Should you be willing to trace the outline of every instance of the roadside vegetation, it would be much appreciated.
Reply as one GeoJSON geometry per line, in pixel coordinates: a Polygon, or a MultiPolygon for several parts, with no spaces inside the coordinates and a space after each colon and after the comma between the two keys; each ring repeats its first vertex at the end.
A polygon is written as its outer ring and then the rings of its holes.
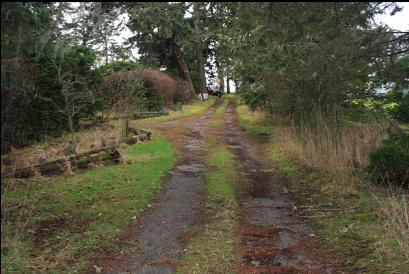
{"type": "MultiPolygon", "coordinates": [[[[62,2],[2,2],[1,8],[1,176],[13,174],[16,169],[28,167],[41,174],[38,164],[45,164],[58,158],[69,160],[66,175],[55,177],[34,176],[28,179],[8,179],[2,181],[2,267],[8,271],[60,272],[84,269],[91,250],[109,243],[120,229],[148,203],[159,184],[161,175],[169,169],[175,153],[171,145],[159,135],[150,143],[126,147],[123,143],[142,142],[130,125],[142,126],[193,116],[203,112],[214,102],[214,96],[205,101],[188,104],[207,91],[206,84],[218,84],[220,89],[230,94],[232,81],[243,103],[238,109],[243,127],[269,140],[266,151],[276,167],[291,178],[294,192],[309,198],[300,198],[304,215],[317,225],[318,230],[346,259],[351,267],[360,271],[378,272],[383,268],[392,273],[407,269],[409,254],[408,182],[409,178],[409,34],[407,30],[397,30],[377,20],[378,16],[393,16],[402,11],[403,3],[392,2],[62,2]],[[120,165],[104,166],[97,162],[92,169],[72,174],[69,156],[109,146],[118,143],[124,160],[120,165]],[[167,115],[135,122],[136,116],[148,111],[167,115]],[[125,31],[132,34],[125,39],[125,31]],[[132,53],[137,48],[138,58],[132,53]]],[[[233,239],[229,229],[235,224],[233,197],[230,186],[231,164],[227,150],[210,137],[207,177],[209,182],[206,198],[210,223],[207,230],[216,240],[199,236],[185,254],[186,265],[192,266],[193,260],[202,255],[193,251],[202,248],[207,260],[213,260],[227,269],[234,258],[234,240],[221,248],[221,239],[233,239]],[[210,254],[213,247],[220,248],[220,253],[210,254]]],[[[226,99],[211,124],[221,128],[226,99]]],[[[211,271],[199,263],[199,269],[211,271]]]]}
{"type": "MultiPolygon", "coordinates": [[[[73,175],[50,177],[52,178],[36,177],[25,181],[14,179],[2,181],[1,213],[2,219],[1,229],[2,233],[2,273],[23,273],[36,272],[59,273],[76,271],[81,272],[86,269],[93,252],[99,248],[110,250],[115,247],[113,241],[117,235],[133,221],[148,205],[156,192],[161,186],[161,178],[171,168],[176,151],[171,143],[155,132],[153,140],[148,143],[129,146],[125,145],[120,149],[124,161],[116,165],[96,167],[73,175]]],[[[117,253],[121,250],[111,250],[117,253]]]]}
{"type": "Polygon", "coordinates": [[[366,273],[403,273],[409,266],[408,248],[409,224],[408,191],[402,188],[380,186],[371,181],[370,174],[365,172],[368,165],[371,153],[381,146],[386,135],[377,135],[375,130],[381,131],[384,124],[360,124],[359,132],[353,129],[346,129],[345,136],[342,140],[344,151],[329,146],[326,124],[321,125],[320,131],[310,131],[304,136],[295,135],[291,125],[263,111],[251,111],[247,106],[240,104],[237,109],[241,125],[254,134],[260,136],[265,136],[268,142],[261,148],[270,159],[274,167],[289,178],[291,189],[296,195],[298,204],[297,215],[307,218],[314,226],[318,235],[324,238],[340,255],[352,271],[362,271],[366,273]],[[359,161],[350,166],[352,160],[359,161]]]}

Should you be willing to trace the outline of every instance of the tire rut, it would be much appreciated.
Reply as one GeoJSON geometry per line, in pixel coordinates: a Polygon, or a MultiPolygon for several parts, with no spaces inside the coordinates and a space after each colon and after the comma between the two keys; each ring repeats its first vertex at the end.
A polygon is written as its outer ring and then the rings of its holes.
{"type": "Polygon", "coordinates": [[[150,207],[132,226],[126,241],[129,250],[124,255],[99,262],[101,273],[173,273],[188,239],[196,218],[202,209],[202,194],[205,184],[202,172],[206,155],[206,150],[204,144],[204,136],[211,117],[216,108],[221,104],[222,100],[218,99],[206,112],[198,117],[193,117],[157,124],[156,128],[179,147],[180,151],[177,161],[172,169],[167,175],[162,188],[155,198],[150,207]]]}
{"type": "Polygon", "coordinates": [[[231,100],[226,108],[225,117],[226,124],[225,129],[220,136],[224,139],[235,159],[243,181],[237,189],[240,214],[240,223],[237,233],[239,238],[242,261],[235,271],[242,273],[335,273],[335,262],[327,259],[325,251],[308,225],[293,215],[291,198],[279,177],[260,158],[256,156],[252,148],[250,136],[242,129],[237,119],[235,100],[231,100]]]}

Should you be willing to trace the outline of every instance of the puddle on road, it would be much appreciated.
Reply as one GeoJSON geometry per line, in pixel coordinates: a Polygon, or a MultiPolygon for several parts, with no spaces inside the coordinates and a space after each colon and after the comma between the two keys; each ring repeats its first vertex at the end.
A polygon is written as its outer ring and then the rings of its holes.
{"type": "Polygon", "coordinates": [[[190,144],[183,146],[190,151],[205,151],[205,150],[201,145],[190,144]]]}
{"type": "Polygon", "coordinates": [[[287,230],[276,230],[273,234],[265,236],[266,235],[257,235],[249,236],[245,237],[244,242],[246,246],[250,247],[273,248],[285,249],[293,245],[298,242],[301,237],[294,232],[287,230]]]}
{"type": "MultiPolygon", "coordinates": [[[[296,254],[291,254],[279,252],[273,252],[269,254],[249,254],[245,255],[244,260],[245,258],[246,263],[250,265],[256,262],[261,266],[286,266],[298,268],[303,267],[311,267],[311,263],[308,259],[303,258],[296,254]]],[[[299,273],[304,273],[303,271],[299,273]]]]}
{"type": "Polygon", "coordinates": [[[293,232],[288,231],[284,230],[280,230],[282,231],[279,231],[279,238],[275,245],[279,248],[283,249],[288,247],[296,243],[300,238],[300,236],[293,232]]]}
{"type": "Polygon", "coordinates": [[[184,172],[189,172],[196,173],[200,172],[204,169],[204,165],[202,164],[194,164],[190,165],[181,165],[176,167],[176,171],[177,170],[184,172]]]}
{"type": "Polygon", "coordinates": [[[165,274],[169,274],[173,273],[173,269],[171,266],[167,265],[144,265],[143,268],[136,272],[136,273],[141,274],[152,274],[156,273],[165,274]]]}

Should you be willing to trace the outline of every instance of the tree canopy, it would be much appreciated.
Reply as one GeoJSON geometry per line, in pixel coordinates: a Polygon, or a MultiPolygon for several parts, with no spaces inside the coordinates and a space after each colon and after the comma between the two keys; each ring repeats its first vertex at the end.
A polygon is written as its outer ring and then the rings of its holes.
{"type": "MultiPolygon", "coordinates": [[[[139,68],[161,68],[171,75],[178,76],[190,83],[198,93],[206,91],[205,71],[208,76],[207,83],[217,77],[222,88],[227,77],[227,90],[231,79],[239,86],[244,102],[254,109],[262,108],[297,121],[320,111],[328,116],[337,116],[347,100],[373,96],[379,86],[388,85],[398,93],[408,89],[409,33],[393,30],[386,26],[373,24],[374,16],[385,13],[395,14],[401,9],[396,3],[378,2],[277,3],[251,2],[232,3],[228,2],[157,2],[153,3],[107,2],[72,3],[66,2],[6,2],[2,4],[2,31],[1,35],[2,59],[2,152],[7,151],[12,146],[22,146],[48,135],[57,135],[66,130],[68,115],[64,112],[67,102],[64,98],[61,75],[71,74],[70,81],[81,78],[82,84],[73,85],[73,92],[88,94],[87,102],[95,102],[74,116],[74,122],[85,116],[93,115],[98,107],[91,89],[110,73],[139,68]],[[132,34],[126,44],[120,45],[115,37],[122,34],[126,26],[132,34]],[[131,57],[131,49],[137,49],[140,56],[137,62],[131,57]],[[126,23],[118,18],[130,18],[126,23]]],[[[408,96],[400,95],[395,97],[402,101],[408,96]]]]}

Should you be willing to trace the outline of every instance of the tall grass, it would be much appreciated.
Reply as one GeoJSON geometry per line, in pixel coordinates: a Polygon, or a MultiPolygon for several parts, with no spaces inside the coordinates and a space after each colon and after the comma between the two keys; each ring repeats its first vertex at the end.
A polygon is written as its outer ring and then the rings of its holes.
{"type": "Polygon", "coordinates": [[[364,169],[369,163],[369,154],[379,147],[390,131],[390,123],[384,119],[373,120],[369,122],[361,123],[342,122],[342,124],[334,125],[332,120],[324,116],[317,114],[309,124],[296,124],[284,119],[279,119],[260,111],[252,112],[245,106],[241,105],[238,110],[241,123],[248,129],[255,133],[270,132],[273,136],[274,152],[278,152],[283,155],[286,160],[294,164],[325,172],[325,182],[322,191],[337,192],[346,190],[360,196],[365,196],[369,189],[371,202],[379,218],[379,224],[388,234],[394,237],[401,250],[409,262],[409,191],[400,188],[388,189],[384,187],[373,187],[363,174],[364,169]]]}
{"type": "Polygon", "coordinates": [[[406,193],[400,193],[400,191],[393,190],[395,191],[390,191],[386,198],[386,199],[381,197],[375,193],[373,193],[375,198],[379,204],[379,212],[382,217],[384,225],[384,229],[390,232],[394,237],[396,241],[399,245],[401,250],[409,262],[409,195],[406,193]]]}
{"type": "Polygon", "coordinates": [[[389,127],[387,121],[383,120],[374,121],[369,123],[347,123],[330,119],[320,114],[316,114],[310,119],[314,119],[311,124],[301,124],[297,125],[293,122],[286,126],[282,126],[278,132],[280,142],[282,143],[282,149],[287,156],[300,162],[305,166],[322,170],[331,175],[335,176],[345,184],[351,186],[356,182],[356,176],[369,162],[369,154],[378,147],[387,136],[389,127]]]}

